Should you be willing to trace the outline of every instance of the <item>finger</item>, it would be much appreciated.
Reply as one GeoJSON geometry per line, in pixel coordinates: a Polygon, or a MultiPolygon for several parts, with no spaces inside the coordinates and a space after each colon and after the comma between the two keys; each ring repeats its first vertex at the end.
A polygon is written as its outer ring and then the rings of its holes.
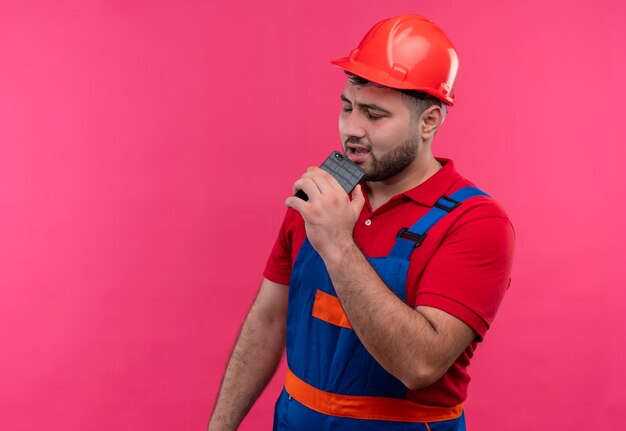
{"type": "MultiPolygon", "coordinates": [[[[321,194],[327,194],[336,189],[331,182],[335,179],[329,175],[325,175],[317,174],[319,175],[314,175],[309,178],[315,183],[319,190],[321,194]]],[[[326,172],[322,171],[326,174],[326,172]]]]}
{"type": "Polygon", "coordinates": [[[365,198],[363,194],[361,184],[358,184],[354,189],[351,194],[352,199],[351,202],[351,206],[355,212],[357,218],[361,212],[363,207],[365,203],[365,198]]]}
{"type": "Polygon", "coordinates": [[[320,195],[320,191],[318,187],[314,181],[310,178],[301,178],[295,182],[293,187],[292,194],[295,195],[300,189],[308,196],[309,200],[320,195]]]}
{"type": "Polygon", "coordinates": [[[285,203],[287,207],[295,209],[297,211],[302,214],[302,211],[305,210],[307,204],[304,200],[299,198],[295,196],[290,196],[286,199],[285,203]]]}
{"type": "Polygon", "coordinates": [[[313,174],[309,173],[316,168],[314,167],[308,167],[307,169],[300,179],[295,182],[294,184],[292,192],[295,194],[296,191],[300,190],[300,188],[296,189],[296,183],[297,185],[299,180],[300,181],[304,179],[312,179],[313,175],[313,174]]]}
{"type": "Polygon", "coordinates": [[[345,191],[336,177],[330,173],[321,169],[320,168],[321,173],[328,183],[332,188],[338,191],[340,190],[344,193],[346,192],[345,191]]]}
{"type": "Polygon", "coordinates": [[[309,168],[303,177],[310,178],[314,180],[320,189],[321,193],[327,193],[333,191],[341,191],[345,192],[343,188],[339,182],[333,175],[326,171],[322,169],[317,167],[312,167],[314,168],[309,168]]]}

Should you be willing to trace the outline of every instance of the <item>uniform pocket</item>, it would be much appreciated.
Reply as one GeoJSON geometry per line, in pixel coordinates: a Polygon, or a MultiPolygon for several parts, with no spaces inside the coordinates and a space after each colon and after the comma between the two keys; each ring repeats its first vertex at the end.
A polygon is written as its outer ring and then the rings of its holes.
{"type": "Polygon", "coordinates": [[[331,295],[320,290],[317,290],[312,310],[312,316],[328,323],[341,327],[351,329],[351,325],[340,302],[338,297],[331,295]]]}

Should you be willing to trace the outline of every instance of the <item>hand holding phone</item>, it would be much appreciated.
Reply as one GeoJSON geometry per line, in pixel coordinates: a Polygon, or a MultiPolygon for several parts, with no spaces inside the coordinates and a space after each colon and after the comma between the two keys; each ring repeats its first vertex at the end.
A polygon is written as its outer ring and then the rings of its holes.
{"type": "MultiPolygon", "coordinates": [[[[361,180],[365,174],[365,171],[360,167],[352,162],[342,154],[337,151],[333,151],[322,164],[320,168],[331,174],[339,183],[346,192],[346,193],[350,194],[352,191],[361,180]]],[[[306,201],[308,201],[308,197],[304,191],[300,190],[294,195],[306,201]]]]}

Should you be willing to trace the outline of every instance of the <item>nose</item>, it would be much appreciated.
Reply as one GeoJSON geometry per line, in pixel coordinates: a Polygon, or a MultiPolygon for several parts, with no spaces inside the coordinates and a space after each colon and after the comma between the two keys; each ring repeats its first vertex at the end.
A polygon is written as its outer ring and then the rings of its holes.
{"type": "Polygon", "coordinates": [[[353,110],[349,112],[342,112],[339,118],[339,130],[344,139],[348,138],[353,137],[361,138],[365,136],[365,130],[362,123],[357,110],[353,110]]]}

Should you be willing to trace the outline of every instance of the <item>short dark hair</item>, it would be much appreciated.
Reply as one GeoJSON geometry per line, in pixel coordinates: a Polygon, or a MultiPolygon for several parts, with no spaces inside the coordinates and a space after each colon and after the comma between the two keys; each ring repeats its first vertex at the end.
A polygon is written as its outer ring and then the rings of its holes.
{"type": "MultiPolygon", "coordinates": [[[[413,119],[417,119],[421,114],[423,112],[431,106],[435,105],[443,109],[445,109],[441,100],[425,92],[417,90],[412,90],[394,89],[402,94],[403,99],[407,105],[413,119]]],[[[346,71],[346,73],[351,84],[359,87],[369,85],[373,85],[377,87],[385,87],[384,85],[378,84],[368,80],[362,77],[346,71]]]]}

